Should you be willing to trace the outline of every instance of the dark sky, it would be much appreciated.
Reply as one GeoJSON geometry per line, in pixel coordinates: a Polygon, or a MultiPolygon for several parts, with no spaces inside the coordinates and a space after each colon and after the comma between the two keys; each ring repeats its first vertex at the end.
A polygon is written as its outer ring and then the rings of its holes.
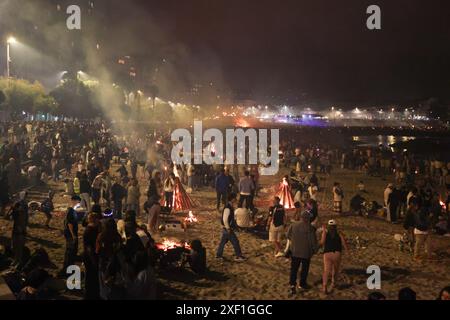
{"type": "Polygon", "coordinates": [[[405,99],[437,96],[448,97],[450,90],[450,1],[418,1],[412,0],[366,1],[362,0],[330,1],[321,0],[309,1],[280,1],[258,0],[234,1],[170,1],[141,1],[150,12],[154,7],[164,16],[173,21],[172,31],[179,40],[200,51],[205,47],[214,51],[220,59],[228,81],[234,88],[243,88],[257,92],[266,90],[284,94],[289,88],[297,92],[307,92],[310,96],[325,100],[405,99]],[[382,11],[382,31],[369,31],[366,27],[366,9],[369,4],[378,4],[382,11]]]}
{"type": "Polygon", "coordinates": [[[313,0],[280,1],[260,0],[230,1],[214,0],[166,1],[138,1],[161,20],[167,20],[164,27],[180,41],[189,47],[200,51],[205,48],[214,52],[218,57],[230,87],[250,90],[256,94],[263,92],[287,93],[290,88],[296,93],[307,92],[310,96],[323,100],[402,100],[432,96],[449,97],[450,88],[450,1],[427,1],[405,0],[374,1],[354,0],[337,1],[313,0]],[[382,31],[369,31],[366,27],[366,7],[371,4],[380,5],[382,12],[382,31]]]}
{"type": "MultiPolygon", "coordinates": [[[[324,104],[343,103],[369,103],[402,102],[433,97],[450,100],[450,0],[200,0],[90,0],[95,2],[95,14],[87,17],[84,10],[83,19],[92,27],[82,29],[79,36],[101,42],[101,61],[105,66],[116,61],[117,56],[128,54],[141,58],[144,70],[154,70],[163,56],[170,61],[161,69],[158,84],[167,97],[196,83],[213,81],[221,91],[241,92],[243,97],[253,98],[262,103],[271,96],[276,96],[276,101],[292,103],[314,101],[324,104]],[[382,30],[371,31],[366,28],[366,9],[371,3],[381,6],[382,30]]],[[[65,38],[74,35],[64,29],[64,11],[50,21],[45,12],[54,10],[55,4],[80,4],[85,8],[89,0],[0,0],[0,32],[3,36],[12,31],[46,55],[57,56],[64,64],[64,58],[70,56],[81,57],[76,49],[71,49],[65,38]],[[41,6],[45,1],[49,7],[41,6]],[[59,24],[50,26],[56,20],[59,24]]],[[[16,52],[16,66],[21,61],[16,52]]]]}

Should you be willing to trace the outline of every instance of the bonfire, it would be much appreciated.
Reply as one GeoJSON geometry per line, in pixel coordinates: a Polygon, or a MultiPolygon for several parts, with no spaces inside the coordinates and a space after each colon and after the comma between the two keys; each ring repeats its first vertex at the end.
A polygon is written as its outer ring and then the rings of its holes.
{"type": "Polygon", "coordinates": [[[189,211],[189,213],[187,217],[186,217],[184,221],[186,222],[184,223],[194,223],[198,222],[198,220],[196,216],[194,215],[192,211],[189,211]]]}
{"type": "Polygon", "coordinates": [[[172,240],[168,239],[165,239],[161,242],[163,243],[157,243],[156,245],[158,249],[166,252],[169,250],[170,250],[178,248],[184,248],[189,249],[189,247],[188,243],[184,242],[179,242],[172,240]]]}

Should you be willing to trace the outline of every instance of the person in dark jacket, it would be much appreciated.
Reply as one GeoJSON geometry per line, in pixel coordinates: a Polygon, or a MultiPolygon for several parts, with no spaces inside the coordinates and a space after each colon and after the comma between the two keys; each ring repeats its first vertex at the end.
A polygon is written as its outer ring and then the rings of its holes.
{"type": "Polygon", "coordinates": [[[217,209],[219,212],[221,201],[224,206],[225,206],[227,199],[227,195],[229,188],[230,180],[229,182],[229,177],[226,173],[224,169],[223,168],[217,176],[216,175],[215,186],[217,198],[217,209]]]}
{"type": "Polygon", "coordinates": [[[401,200],[401,196],[400,192],[397,188],[393,187],[391,193],[389,194],[388,201],[389,211],[388,209],[389,214],[388,218],[390,222],[395,223],[397,222],[397,214],[398,210],[401,200]]]}
{"type": "Polygon", "coordinates": [[[122,165],[115,171],[119,173],[121,178],[123,178],[127,176],[128,176],[128,172],[124,164],[120,164],[122,165]]]}
{"type": "Polygon", "coordinates": [[[317,252],[318,244],[315,232],[315,228],[312,227],[310,223],[310,213],[306,211],[302,213],[301,220],[291,224],[287,232],[287,238],[290,242],[291,256],[290,285],[290,291],[292,295],[296,293],[298,271],[301,265],[300,288],[304,290],[311,288],[307,283],[307,279],[309,271],[310,261],[313,255],[317,252]]]}
{"type": "Polygon", "coordinates": [[[14,256],[15,266],[21,266],[23,262],[24,251],[25,245],[25,239],[27,230],[28,222],[28,205],[26,201],[26,192],[22,191],[19,196],[20,200],[14,204],[11,210],[11,215],[13,219],[12,240],[12,249],[14,256]]]}
{"type": "Polygon", "coordinates": [[[72,265],[74,265],[76,260],[78,249],[78,216],[76,210],[73,208],[79,204],[81,200],[79,196],[74,196],[71,198],[72,202],[72,206],[67,209],[66,216],[64,220],[64,235],[66,242],[66,248],[65,252],[63,269],[59,272],[61,276],[67,276],[67,268],[72,265]]]}
{"type": "Polygon", "coordinates": [[[122,219],[123,200],[126,196],[126,189],[119,183],[118,179],[115,179],[113,184],[111,188],[111,194],[114,207],[114,210],[115,218],[122,219]]]}
{"type": "Polygon", "coordinates": [[[91,196],[90,198],[91,190],[91,185],[87,176],[85,172],[81,175],[80,182],[80,197],[82,200],[82,205],[89,213],[91,210],[91,196]]]}
{"type": "Polygon", "coordinates": [[[152,172],[152,177],[150,180],[147,196],[150,200],[150,198],[160,197],[161,193],[161,183],[160,172],[156,170],[152,172]]]}
{"type": "Polygon", "coordinates": [[[87,300],[98,300],[100,295],[99,296],[98,260],[98,256],[96,252],[96,242],[99,232],[99,223],[98,214],[94,213],[89,213],[87,220],[88,223],[84,231],[83,236],[83,244],[84,248],[83,257],[83,261],[85,268],[85,285],[84,298],[87,300]]]}

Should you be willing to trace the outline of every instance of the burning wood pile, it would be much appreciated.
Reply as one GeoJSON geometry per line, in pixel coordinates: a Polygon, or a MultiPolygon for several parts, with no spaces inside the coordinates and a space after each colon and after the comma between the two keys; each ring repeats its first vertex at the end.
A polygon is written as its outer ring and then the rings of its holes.
{"type": "Polygon", "coordinates": [[[156,245],[157,249],[162,251],[167,252],[168,250],[172,250],[178,248],[183,248],[190,249],[188,244],[185,242],[179,242],[172,240],[164,238],[162,242],[160,243],[156,243],[156,245]]]}
{"type": "Polygon", "coordinates": [[[185,254],[189,253],[190,249],[189,244],[184,241],[178,241],[164,238],[162,242],[156,243],[156,247],[158,251],[158,259],[160,267],[165,268],[171,266],[180,266],[182,261],[185,254]]]}

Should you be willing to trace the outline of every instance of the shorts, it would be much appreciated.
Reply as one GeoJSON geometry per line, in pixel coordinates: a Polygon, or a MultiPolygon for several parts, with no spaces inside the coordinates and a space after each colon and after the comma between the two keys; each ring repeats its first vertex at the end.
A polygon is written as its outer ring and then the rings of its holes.
{"type": "Polygon", "coordinates": [[[269,230],[269,240],[270,242],[274,242],[277,241],[277,242],[281,241],[283,233],[284,233],[284,226],[282,225],[278,227],[275,227],[272,223],[269,230]]]}

